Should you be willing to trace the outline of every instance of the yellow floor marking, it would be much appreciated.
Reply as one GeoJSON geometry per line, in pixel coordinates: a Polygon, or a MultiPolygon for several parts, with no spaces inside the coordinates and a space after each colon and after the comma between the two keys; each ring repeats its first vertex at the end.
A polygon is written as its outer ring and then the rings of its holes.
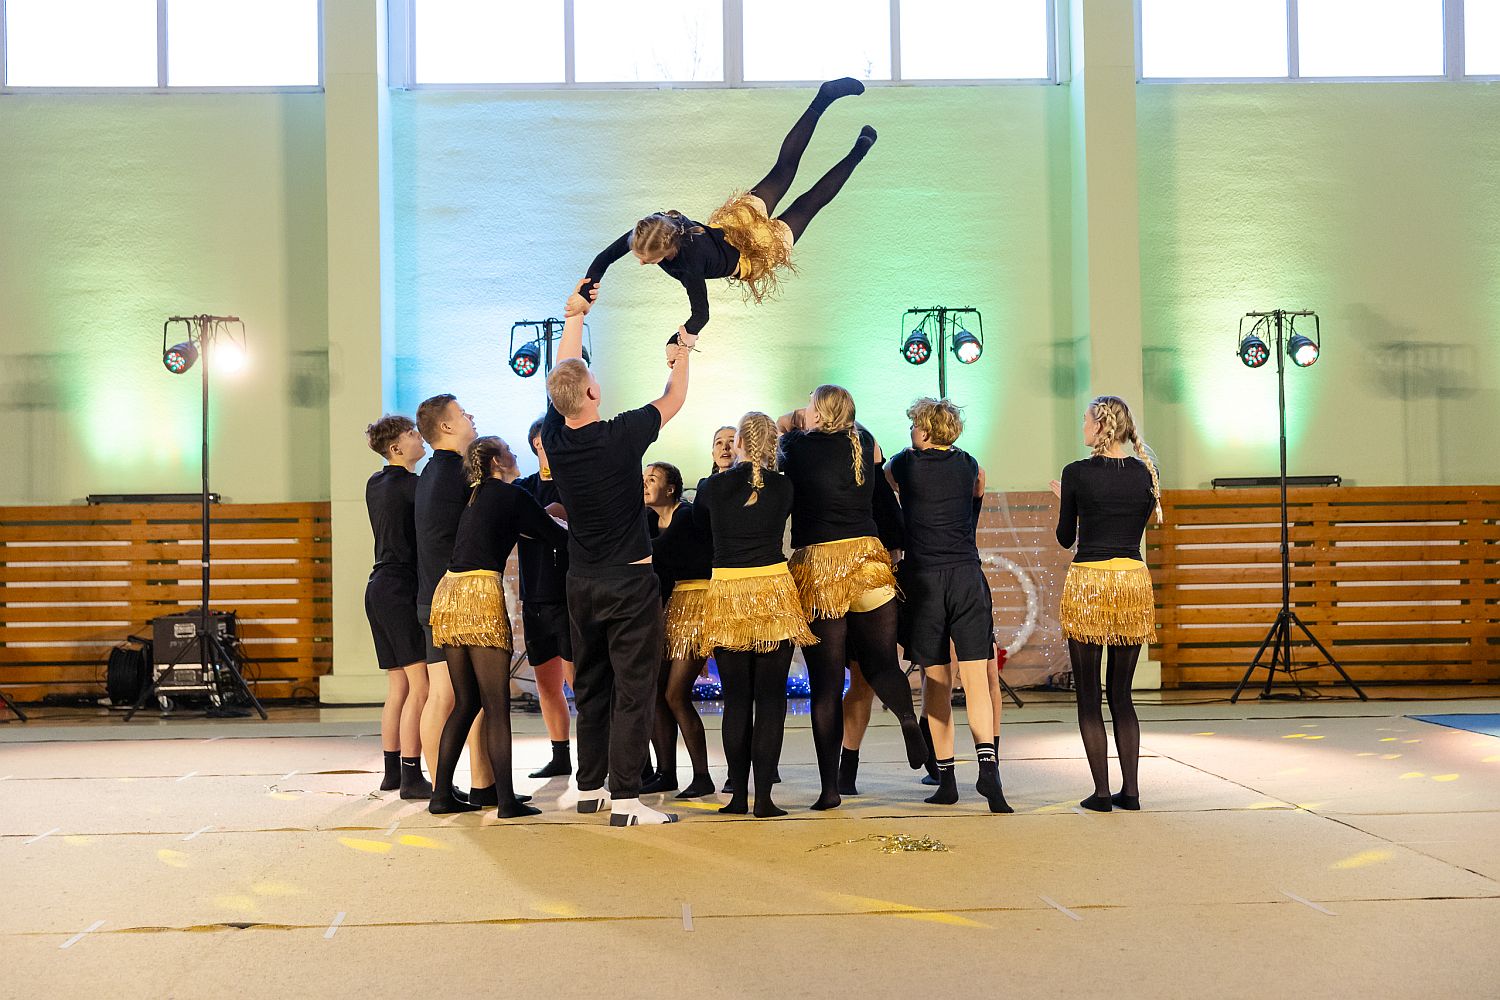
{"type": "Polygon", "coordinates": [[[397,838],[399,844],[407,846],[446,851],[453,849],[447,844],[424,836],[413,834],[406,834],[397,838]]]}
{"type": "Polygon", "coordinates": [[[1450,773],[1448,774],[1436,775],[1432,776],[1432,780],[1439,782],[1451,782],[1459,779],[1459,774],[1455,773],[1450,773]]]}
{"type": "Polygon", "coordinates": [[[93,843],[94,838],[86,835],[69,835],[61,838],[64,843],[76,846],[83,846],[93,843]]]}
{"type": "Polygon", "coordinates": [[[1285,735],[1281,738],[1286,739],[1293,739],[1306,738],[1308,734],[1302,733],[1294,733],[1285,735]]]}
{"type": "Polygon", "coordinates": [[[1426,776],[1423,772],[1412,771],[1405,773],[1400,776],[1400,780],[1404,780],[1414,778],[1421,778],[1426,776]]]}
{"type": "Polygon", "coordinates": [[[349,837],[339,837],[339,843],[353,850],[366,853],[381,854],[389,852],[393,847],[389,842],[369,840],[349,837]]]}
{"type": "Polygon", "coordinates": [[[1381,760],[1394,760],[1399,758],[1403,755],[1399,753],[1390,753],[1381,755],[1381,760]]]}
{"type": "Polygon", "coordinates": [[[1331,867],[1335,870],[1348,870],[1363,867],[1385,861],[1391,858],[1392,854],[1389,850],[1372,849],[1358,853],[1334,863],[1331,867]]]}
{"type": "Polygon", "coordinates": [[[191,867],[189,855],[184,852],[168,849],[159,849],[156,856],[160,862],[168,866],[181,869],[191,867]]]}

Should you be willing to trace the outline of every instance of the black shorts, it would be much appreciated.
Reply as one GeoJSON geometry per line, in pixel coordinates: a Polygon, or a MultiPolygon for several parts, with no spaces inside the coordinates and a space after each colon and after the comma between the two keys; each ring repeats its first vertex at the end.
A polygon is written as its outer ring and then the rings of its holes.
{"type": "Polygon", "coordinates": [[[527,659],[532,665],[543,664],[556,657],[571,662],[573,658],[571,631],[566,601],[538,602],[523,602],[522,616],[523,632],[527,659]]]}
{"type": "Polygon", "coordinates": [[[923,667],[947,664],[950,660],[950,641],[959,661],[981,661],[990,659],[994,646],[992,597],[988,581],[980,565],[968,564],[932,570],[904,572],[901,577],[904,607],[902,632],[907,654],[912,662],[923,667]]]}
{"type": "Polygon", "coordinates": [[[417,583],[413,575],[377,571],[368,581],[365,596],[365,607],[375,645],[378,666],[384,670],[397,669],[423,661],[425,642],[422,625],[418,617],[416,602],[417,583]]]}
{"type": "Polygon", "coordinates": [[[417,608],[418,619],[424,638],[426,649],[426,663],[431,664],[446,664],[446,656],[442,648],[433,644],[433,632],[430,624],[431,604],[419,604],[417,608]]]}

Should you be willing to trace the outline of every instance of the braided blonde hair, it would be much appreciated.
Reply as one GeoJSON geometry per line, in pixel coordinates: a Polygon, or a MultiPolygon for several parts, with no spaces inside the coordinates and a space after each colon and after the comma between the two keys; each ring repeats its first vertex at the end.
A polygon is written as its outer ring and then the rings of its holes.
{"type": "Polygon", "coordinates": [[[1159,523],[1165,519],[1160,503],[1161,493],[1158,469],[1150,450],[1139,433],[1127,403],[1120,396],[1100,395],[1089,404],[1088,413],[1100,426],[1091,450],[1094,455],[1102,456],[1116,443],[1131,443],[1136,457],[1148,468],[1152,481],[1152,492],[1155,503],[1155,513],[1159,523]]]}
{"type": "Polygon", "coordinates": [[[642,256],[659,256],[665,259],[672,259],[677,253],[685,237],[702,232],[702,228],[693,226],[688,218],[675,209],[655,213],[639,220],[633,231],[631,245],[633,251],[642,256]]]}
{"type": "Polygon", "coordinates": [[[503,439],[493,435],[476,438],[470,445],[465,456],[465,471],[470,487],[478,487],[490,474],[490,467],[493,461],[498,459],[503,467],[509,468],[516,464],[516,460],[509,446],[503,439]]]}
{"type": "Polygon", "coordinates": [[[854,401],[847,389],[837,385],[825,384],[817,387],[812,394],[812,407],[819,420],[819,429],[830,434],[846,430],[851,443],[853,472],[857,486],[865,482],[862,446],[857,425],[855,421],[856,414],[854,401]]]}
{"type": "Polygon", "coordinates": [[[764,485],[763,470],[775,471],[777,467],[777,432],[775,423],[767,414],[752,410],[742,417],[736,430],[739,446],[751,468],[751,493],[744,506],[751,506],[757,504],[759,491],[764,485]]]}

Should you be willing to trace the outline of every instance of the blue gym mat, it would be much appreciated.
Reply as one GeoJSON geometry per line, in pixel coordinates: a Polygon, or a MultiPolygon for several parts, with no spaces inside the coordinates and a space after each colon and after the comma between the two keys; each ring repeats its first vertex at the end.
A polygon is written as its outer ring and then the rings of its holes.
{"type": "Polygon", "coordinates": [[[1452,714],[1417,716],[1409,716],[1415,720],[1447,727],[1491,736],[1500,737],[1500,714],[1452,714]]]}

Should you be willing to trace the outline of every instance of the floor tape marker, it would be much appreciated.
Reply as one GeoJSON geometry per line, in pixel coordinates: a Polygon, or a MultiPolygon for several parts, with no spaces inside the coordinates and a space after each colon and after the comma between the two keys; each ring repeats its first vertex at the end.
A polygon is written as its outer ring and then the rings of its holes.
{"type": "Polygon", "coordinates": [[[35,836],[23,842],[23,846],[29,845],[41,840],[55,833],[59,832],[60,828],[55,827],[45,832],[35,836]]]}
{"type": "Polygon", "coordinates": [[[211,825],[207,825],[183,837],[183,842],[188,842],[193,840],[202,834],[215,828],[211,825]]]}
{"type": "Polygon", "coordinates": [[[385,832],[384,835],[388,837],[392,836],[396,832],[400,825],[400,820],[399,818],[389,826],[385,832]]]}
{"type": "Polygon", "coordinates": [[[326,940],[332,939],[346,916],[346,911],[339,911],[334,917],[331,923],[325,932],[324,936],[326,940]]]}
{"type": "Polygon", "coordinates": [[[285,780],[289,779],[299,773],[296,769],[288,772],[282,776],[279,780],[285,780]]]}
{"type": "Polygon", "coordinates": [[[1281,890],[1282,894],[1294,901],[1329,916],[1334,916],[1337,914],[1314,902],[1285,890],[1281,890]]]}
{"type": "Polygon", "coordinates": [[[225,738],[222,736],[214,736],[216,737],[206,738],[200,742],[206,743],[210,743],[219,741],[225,738]]]}
{"type": "Polygon", "coordinates": [[[687,903],[682,903],[681,908],[683,930],[689,932],[694,930],[691,905],[687,903]]]}
{"type": "Polygon", "coordinates": [[[178,782],[181,782],[198,775],[198,771],[194,770],[187,773],[175,780],[178,782]]]}
{"type": "Polygon", "coordinates": [[[1082,916],[1063,906],[1054,900],[1044,895],[1039,897],[1042,901],[1051,907],[1056,909],[1066,916],[1075,921],[1082,921],[1082,916]]]}
{"type": "Polygon", "coordinates": [[[106,922],[102,919],[96,921],[84,930],[76,934],[60,945],[60,950],[64,950],[69,948],[75,944],[88,934],[100,928],[106,922]]]}

